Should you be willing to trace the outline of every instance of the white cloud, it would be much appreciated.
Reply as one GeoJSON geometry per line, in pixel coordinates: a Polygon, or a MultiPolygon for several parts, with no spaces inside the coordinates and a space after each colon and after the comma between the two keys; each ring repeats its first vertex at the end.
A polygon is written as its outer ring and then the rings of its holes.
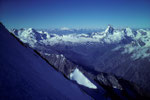
{"type": "Polygon", "coordinates": [[[59,29],[63,30],[70,30],[70,29],[66,27],[63,27],[59,29]]]}

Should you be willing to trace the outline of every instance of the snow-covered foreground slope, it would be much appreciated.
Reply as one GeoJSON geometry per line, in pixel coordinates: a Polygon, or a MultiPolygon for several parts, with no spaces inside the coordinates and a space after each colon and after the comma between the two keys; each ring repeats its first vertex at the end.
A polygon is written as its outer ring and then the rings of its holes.
{"type": "Polygon", "coordinates": [[[86,100],[91,99],[89,96],[84,93],[74,84],[70,81],[68,80],[61,74],[54,69],[45,61],[31,49],[22,45],[6,30],[2,24],[0,24],[0,75],[0,100],[86,100]]]}

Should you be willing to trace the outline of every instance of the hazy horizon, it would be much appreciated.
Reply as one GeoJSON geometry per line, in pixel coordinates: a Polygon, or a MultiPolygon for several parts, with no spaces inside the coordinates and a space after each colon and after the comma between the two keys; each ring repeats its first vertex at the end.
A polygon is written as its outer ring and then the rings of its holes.
{"type": "MultiPolygon", "coordinates": [[[[68,31],[75,30],[83,30],[81,29],[88,30],[106,30],[106,29],[108,26],[104,27],[100,27],[94,28],[87,27],[89,28],[84,27],[80,28],[71,28],[67,27],[53,28],[39,28],[29,27],[15,28],[11,28],[5,27],[9,30],[17,29],[18,30],[23,29],[27,29],[31,28],[37,30],[53,30],[51,31],[56,30],[68,31]],[[69,28],[67,29],[62,29],[64,28],[69,28]]],[[[142,28],[138,27],[140,28],[125,27],[112,27],[115,29],[123,29],[130,28],[134,30],[141,29],[150,29],[150,28],[144,28],[140,27],[142,28]]]]}

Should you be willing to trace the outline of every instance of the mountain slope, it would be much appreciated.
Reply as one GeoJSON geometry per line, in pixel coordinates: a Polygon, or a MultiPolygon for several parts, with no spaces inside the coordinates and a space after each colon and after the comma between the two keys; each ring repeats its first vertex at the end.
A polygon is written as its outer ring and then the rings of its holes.
{"type": "MultiPolygon", "coordinates": [[[[72,66],[68,67],[70,63],[67,62],[70,61],[75,64],[80,66],[88,72],[95,73],[95,72],[99,73],[103,72],[108,74],[117,76],[122,78],[137,85],[143,89],[137,90],[145,96],[146,95],[150,97],[150,84],[148,84],[150,81],[150,66],[149,68],[150,62],[150,30],[148,29],[136,29],[138,30],[128,28],[122,29],[114,29],[113,27],[109,26],[108,27],[105,31],[101,32],[92,32],[91,34],[87,33],[77,34],[54,34],[43,32],[38,34],[46,35],[46,38],[44,38],[40,40],[36,39],[38,41],[33,45],[35,46],[30,45],[33,43],[28,42],[29,39],[33,40],[37,37],[33,38],[29,37],[36,36],[37,32],[31,32],[31,35],[27,33],[27,37],[20,37],[26,35],[25,31],[29,31],[30,33],[30,29],[27,29],[20,33],[21,35],[16,35],[19,39],[28,44],[32,47],[38,51],[44,53],[41,55],[45,54],[48,55],[47,60],[62,72],[66,73],[68,77],[68,73],[72,71],[67,68],[71,68],[75,69],[72,66]],[[54,57],[52,56],[54,55],[56,51],[60,56],[61,54],[69,60],[64,63],[60,63],[63,61],[63,56],[62,58],[54,57]],[[21,39],[24,39],[28,41],[24,41],[21,39]]],[[[18,33],[20,32],[15,32],[18,33]]]]}
{"type": "Polygon", "coordinates": [[[0,25],[0,75],[0,99],[3,100],[65,100],[80,100],[78,99],[86,100],[91,99],[90,97],[85,94],[74,84],[68,80],[63,77],[62,74],[59,73],[54,69],[31,49],[27,47],[21,45],[5,28],[1,23],[0,25]]]}

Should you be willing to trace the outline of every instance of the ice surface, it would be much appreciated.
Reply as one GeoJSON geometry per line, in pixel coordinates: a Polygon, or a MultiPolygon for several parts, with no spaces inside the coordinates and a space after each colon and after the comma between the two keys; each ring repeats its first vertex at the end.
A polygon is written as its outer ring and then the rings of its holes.
{"type": "Polygon", "coordinates": [[[97,89],[97,88],[92,82],[91,83],[89,79],[88,81],[88,78],[81,73],[83,72],[79,72],[81,71],[77,68],[74,70],[75,71],[70,74],[70,78],[71,80],[75,80],[77,83],[85,86],[89,88],[97,89]]]}

